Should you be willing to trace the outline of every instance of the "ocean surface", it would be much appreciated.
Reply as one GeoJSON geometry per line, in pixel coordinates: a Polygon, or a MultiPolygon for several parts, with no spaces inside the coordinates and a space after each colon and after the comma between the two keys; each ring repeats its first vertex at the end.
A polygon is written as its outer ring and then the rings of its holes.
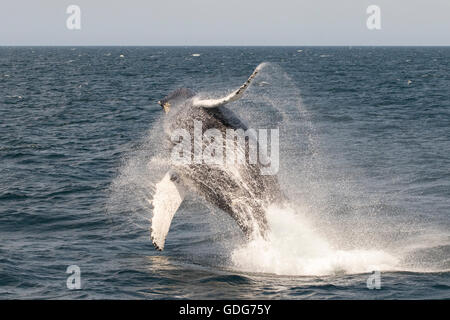
{"type": "Polygon", "coordinates": [[[450,299],[450,48],[443,47],[126,47],[0,47],[0,299],[407,299],[450,299]],[[164,251],[156,252],[150,239],[151,202],[155,184],[160,178],[168,155],[162,152],[164,113],[156,102],[178,87],[188,87],[206,96],[219,97],[239,87],[260,62],[268,62],[241,100],[228,105],[252,128],[280,128],[280,160],[279,181],[290,202],[289,208],[271,208],[267,213],[271,233],[268,240],[246,240],[232,219],[192,194],[183,203],[173,220],[164,251]],[[66,283],[69,265],[77,265],[81,272],[81,290],[68,290],[66,283]],[[374,274],[379,274],[379,289],[373,289],[374,274]]]}

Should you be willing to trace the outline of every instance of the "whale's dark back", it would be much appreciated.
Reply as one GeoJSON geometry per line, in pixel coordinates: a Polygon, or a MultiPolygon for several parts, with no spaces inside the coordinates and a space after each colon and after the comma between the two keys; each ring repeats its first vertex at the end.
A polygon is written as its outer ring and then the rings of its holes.
{"type": "Polygon", "coordinates": [[[183,101],[194,96],[195,94],[191,89],[185,88],[179,88],[170,93],[170,94],[158,102],[162,105],[168,102],[172,103],[176,103],[182,101],[183,101]]]}

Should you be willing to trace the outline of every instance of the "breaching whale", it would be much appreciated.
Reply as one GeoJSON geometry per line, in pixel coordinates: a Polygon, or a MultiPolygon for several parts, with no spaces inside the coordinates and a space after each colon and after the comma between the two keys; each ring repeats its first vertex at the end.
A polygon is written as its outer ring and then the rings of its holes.
{"type": "MultiPolygon", "coordinates": [[[[163,250],[167,234],[173,217],[183,200],[187,192],[194,192],[214,206],[219,208],[229,214],[248,238],[254,235],[266,236],[268,229],[265,213],[265,209],[272,203],[281,201],[283,197],[276,175],[267,175],[261,174],[262,164],[259,157],[256,162],[251,163],[247,160],[241,163],[224,164],[220,165],[195,161],[190,161],[186,163],[170,163],[171,168],[156,186],[152,201],[153,209],[153,215],[151,223],[151,239],[156,249],[163,250]]],[[[201,135],[209,130],[214,129],[225,135],[229,129],[247,131],[247,126],[225,105],[237,100],[242,97],[244,93],[264,65],[260,64],[242,86],[225,97],[217,99],[200,99],[192,90],[185,88],[177,89],[158,102],[166,113],[164,120],[164,127],[165,133],[169,139],[170,148],[172,152],[179,141],[174,141],[173,135],[176,130],[184,130],[189,133],[189,137],[194,137],[190,142],[196,143],[195,138],[198,128],[197,124],[201,124],[200,131],[201,135]]],[[[259,143],[250,134],[245,136],[244,150],[235,150],[248,159],[250,145],[253,141],[259,149],[259,143]]]]}

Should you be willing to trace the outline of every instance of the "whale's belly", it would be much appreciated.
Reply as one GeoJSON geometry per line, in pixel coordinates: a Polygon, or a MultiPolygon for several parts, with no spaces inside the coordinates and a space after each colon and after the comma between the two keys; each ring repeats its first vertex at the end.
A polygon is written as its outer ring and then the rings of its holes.
{"type": "MultiPolygon", "coordinates": [[[[174,168],[185,184],[192,188],[207,201],[228,213],[235,219],[241,229],[248,235],[256,231],[264,234],[267,228],[265,209],[269,204],[281,198],[281,194],[278,182],[275,176],[262,175],[260,171],[260,163],[251,164],[246,161],[244,163],[222,164],[193,163],[177,165],[174,168]]],[[[194,121],[200,121],[202,125],[202,134],[209,129],[217,129],[225,135],[227,129],[247,129],[232,112],[224,108],[205,109],[199,108],[192,108],[182,113],[174,124],[186,130],[190,133],[194,144],[194,121]]]]}

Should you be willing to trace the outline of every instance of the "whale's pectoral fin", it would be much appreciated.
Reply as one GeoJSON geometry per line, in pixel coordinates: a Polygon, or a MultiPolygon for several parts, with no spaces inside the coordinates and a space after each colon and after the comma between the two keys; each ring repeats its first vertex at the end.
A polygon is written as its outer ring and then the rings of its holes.
{"type": "Polygon", "coordinates": [[[160,251],[164,249],[165,239],[167,235],[174,215],[184,199],[185,191],[180,179],[176,173],[169,171],[160,182],[156,184],[156,190],[152,201],[153,207],[153,216],[151,224],[151,239],[156,249],[160,251]]]}
{"type": "Polygon", "coordinates": [[[196,107],[211,108],[215,108],[240,99],[253,80],[260,71],[267,63],[260,63],[256,68],[245,83],[239,88],[228,95],[222,98],[214,99],[196,99],[194,96],[193,102],[193,106],[196,107]]]}

